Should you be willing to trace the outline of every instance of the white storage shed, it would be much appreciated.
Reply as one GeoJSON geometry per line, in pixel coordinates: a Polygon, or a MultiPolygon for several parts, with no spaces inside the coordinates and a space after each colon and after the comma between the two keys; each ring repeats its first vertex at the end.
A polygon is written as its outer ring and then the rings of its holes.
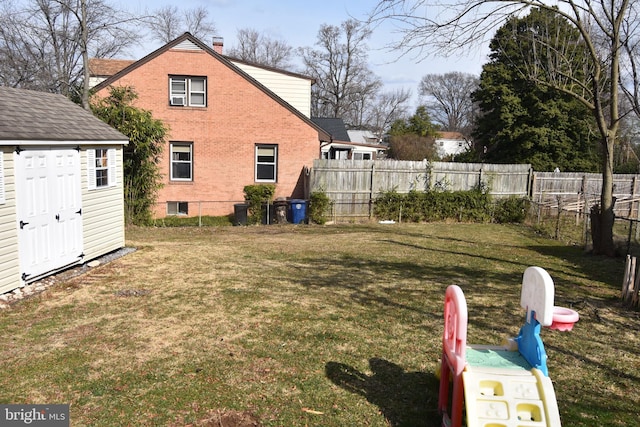
{"type": "Polygon", "coordinates": [[[124,246],[123,146],[128,144],[128,138],[61,95],[4,87],[0,87],[0,193],[0,295],[68,267],[87,262],[124,246]]]}

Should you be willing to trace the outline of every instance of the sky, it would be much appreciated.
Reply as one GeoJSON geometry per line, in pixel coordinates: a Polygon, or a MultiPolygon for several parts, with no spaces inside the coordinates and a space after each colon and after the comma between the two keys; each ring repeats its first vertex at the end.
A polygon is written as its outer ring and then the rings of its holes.
{"type": "MultiPolygon", "coordinates": [[[[236,44],[236,34],[238,29],[250,28],[275,39],[285,40],[292,47],[311,47],[315,44],[319,28],[323,24],[338,25],[349,18],[364,19],[377,3],[377,0],[333,0],[315,1],[293,0],[185,0],[179,2],[164,0],[130,0],[124,3],[127,9],[135,13],[154,10],[166,5],[176,5],[180,8],[189,9],[204,6],[207,10],[226,46],[230,48],[236,44]]],[[[403,88],[411,90],[413,95],[411,103],[415,108],[419,104],[418,93],[418,86],[422,77],[427,74],[443,74],[447,72],[457,71],[479,75],[488,53],[488,46],[479,46],[471,56],[461,56],[453,55],[447,58],[431,56],[420,61],[408,55],[402,56],[402,52],[392,52],[385,48],[389,43],[399,39],[401,35],[395,34],[390,22],[376,27],[368,43],[370,68],[383,82],[385,91],[403,88]]],[[[134,59],[138,59],[160,47],[160,43],[149,40],[144,42],[142,46],[132,53],[134,59]]]]}

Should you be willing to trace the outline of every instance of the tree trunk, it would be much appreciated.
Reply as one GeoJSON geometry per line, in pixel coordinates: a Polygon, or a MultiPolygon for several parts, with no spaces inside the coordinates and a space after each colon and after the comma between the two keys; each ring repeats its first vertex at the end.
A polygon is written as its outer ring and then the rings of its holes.
{"type": "Polygon", "coordinates": [[[611,257],[615,256],[615,249],[613,241],[614,209],[613,186],[613,143],[615,138],[608,136],[603,144],[603,160],[602,187],[600,205],[599,209],[592,210],[592,231],[593,253],[611,257]]]}
{"type": "Polygon", "coordinates": [[[83,63],[83,76],[82,105],[86,110],[91,111],[89,102],[90,84],[89,80],[90,78],[89,61],[88,44],[87,7],[86,0],[81,0],[81,14],[80,21],[81,27],[81,44],[83,63]]]}

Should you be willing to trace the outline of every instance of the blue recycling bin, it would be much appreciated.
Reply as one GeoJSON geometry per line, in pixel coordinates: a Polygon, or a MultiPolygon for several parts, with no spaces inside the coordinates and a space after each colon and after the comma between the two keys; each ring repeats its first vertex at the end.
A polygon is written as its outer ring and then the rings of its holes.
{"type": "Polygon", "coordinates": [[[291,223],[297,224],[304,223],[306,218],[306,209],[307,201],[302,199],[290,199],[291,223]]]}

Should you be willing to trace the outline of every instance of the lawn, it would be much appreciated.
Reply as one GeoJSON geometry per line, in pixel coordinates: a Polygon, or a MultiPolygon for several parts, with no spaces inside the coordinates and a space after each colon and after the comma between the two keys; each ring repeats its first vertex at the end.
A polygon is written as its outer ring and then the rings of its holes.
{"type": "Polygon", "coordinates": [[[462,224],[376,225],[155,228],[128,228],[128,245],[137,248],[135,252],[53,286],[46,291],[0,312],[2,375],[0,379],[0,403],[70,403],[72,426],[175,425],[233,426],[232,415],[258,421],[262,426],[438,426],[436,366],[441,353],[442,309],[445,287],[455,283],[464,289],[469,309],[469,343],[497,344],[516,334],[525,317],[519,306],[520,279],[525,268],[535,264],[548,270],[556,283],[556,305],[574,307],[582,317],[572,332],[542,331],[564,426],[624,426],[636,422],[640,400],[640,315],[617,301],[623,273],[623,260],[594,257],[518,226],[462,224]]]}

